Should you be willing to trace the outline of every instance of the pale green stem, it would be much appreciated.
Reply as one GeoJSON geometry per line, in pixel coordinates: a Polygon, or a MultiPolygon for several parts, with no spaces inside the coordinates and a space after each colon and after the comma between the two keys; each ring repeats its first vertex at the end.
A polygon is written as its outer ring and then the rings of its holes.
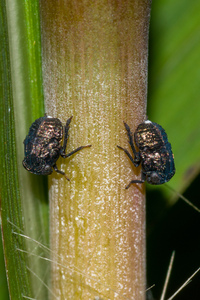
{"type": "Polygon", "coordinates": [[[50,202],[50,220],[52,258],[55,262],[52,266],[52,291],[57,299],[126,299],[145,300],[145,194],[143,185],[133,185],[126,191],[125,187],[131,179],[141,177],[140,167],[136,170],[125,155],[116,145],[128,147],[127,138],[122,121],[128,122],[132,132],[146,117],[148,35],[150,7],[150,1],[57,1],[41,1],[41,13],[43,56],[44,86],[47,114],[60,118],[64,124],[69,117],[73,115],[69,133],[67,153],[81,145],[93,144],[91,148],[84,149],[68,159],[59,159],[58,169],[62,169],[72,181],[67,181],[64,176],[54,173],[49,182],[50,202]],[[75,268],[82,271],[83,276],[75,272],[75,268]]]}

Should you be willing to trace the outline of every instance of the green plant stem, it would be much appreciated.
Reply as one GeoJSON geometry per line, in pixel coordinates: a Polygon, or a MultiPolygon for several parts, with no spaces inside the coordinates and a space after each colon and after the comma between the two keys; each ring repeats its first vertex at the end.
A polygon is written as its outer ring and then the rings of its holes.
{"type": "Polygon", "coordinates": [[[134,185],[125,191],[125,187],[132,178],[140,178],[140,169],[135,170],[123,152],[116,148],[117,144],[128,147],[127,138],[122,121],[128,122],[132,132],[146,117],[148,35],[150,7],[150,1],[77,1],[60,1],[55,5],[54,1],[41,1],[41,12],[44,83],[46,110],[48,114],[61,119],[63,123],[72,115],[67,152],[71,151],[81,145],[93,144],[91,148],[84,149],[69,159],[59,159],[58,168],[63,170],[71,180],[70,182],[60,175],[54,174],[49,181],[50,201],[50,221],[52,256],[52,290],[57,299],[94,299],[96,295],[102,299],[126,299],[145,300],[145,194],[143,185],[134,185]]]}

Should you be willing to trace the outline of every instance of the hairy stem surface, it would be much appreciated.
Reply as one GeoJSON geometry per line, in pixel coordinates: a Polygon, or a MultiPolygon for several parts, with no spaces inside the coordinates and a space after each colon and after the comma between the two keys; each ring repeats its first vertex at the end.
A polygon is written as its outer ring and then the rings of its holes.
{"type": "Polygon", "coordinates": [[[83,149],[69,158],[58,160],[58,168],[65,172],[70,179],[69,183],[64,176],[54,173],[49,182],[50,200],[50,214],[51,246],[53,251],[52,278],[52,290],[57,299],[126,299],[145,300],[145,199],[144,186],[140,184],[132,185],[127,191],[125,188],[131,179],[141,179],[140,168],[135,169],[125,155],[116,145],[120,145],[130,150],[123,122],[127,123],[133,132],[146,117],[147,73],[147,59],[150,1],[57,1],[41,1],[44,86],[46,102],[46,111],[49,115],[60,118],[64,124],[69,117],[74,115],[70,126],[67,153],[82,145],[92,144],[91,148],[83,149]]]}

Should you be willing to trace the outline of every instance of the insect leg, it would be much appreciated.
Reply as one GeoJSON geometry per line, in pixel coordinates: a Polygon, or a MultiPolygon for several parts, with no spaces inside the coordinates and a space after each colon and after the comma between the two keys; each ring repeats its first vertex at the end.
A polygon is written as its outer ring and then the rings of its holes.
{"type": "Polygon", "coordinates": [[[135,160],[128,151],[128,150],[125,149],[120,146],[117,145],[118,148],[124,151],[131,161],[135,167],[138,167],[140,162],[141,161],[135,161],[135,160]]]}
{"type": "Polygon", "coordinates": [[[127,189],[129,188],[131,184],[139,183],[143,183],[146,181],[138,180],[131,180],[129,184],[124,188],[127,189]]]}
{"type": "Polygon", "coordinates": [[[71,152],[67,154],[62,153],[61,156],[64,158],[66,158],[81,150],[84,148],[92,147],[90,146],[92,145],[87,145],[85,146],[81,146],[71,152]]]}
{"type": "Polygon", "coordinates": [[[137,162],[139,166],[140,161],[140,157],[139,152],[137,152],[134,145],[133,140],[132,134],[129,126],[124,122],[125,129],[126,129],[129,140],[129,143],[133,152],[134,156],[134,160],[136,164],[137,162]]]}
{"type": "Polygon", "coordinates": [[[70,180],[63,171],[58,170],[58,169],[56,165],[56,163],[53,167],[56,172],[60,174],[64,175],[67,180],[70,181],[70,180]]]}
{"type": "Polygon", "coordinates": [[[91,147],[91,145],[83,146],[81,146],[74,150],[68,154],[65,153],[67,144],[68,136],[69,136],[68,134],[70,123],[73,117],[72,115],[67,121],[65,126],[64,129],[65,133],[64,134],[64,139],[63,146],[60,151],[60,155],[64,158],[66,158],[79,151],[84,148],[91,147]]]}
{"type": "Polygon", "coordinates": [[[129,188],[131,184],[140,183],[144,183],[145,181],[146,176],[145,173],[142,172],[141,179],[142,180],[131,180],[129,184],[124,188],[127,189],[129,188]]]}
{"type": "Polygon", "coordinates": [[[67,121],[65,126],[64,127],[64,138],[63,147],[61,149],[61,153],[60,153],[62,157],[62,154],[65,154],[67,143],[69,134],[68,136],[68,133],[70,124],[73,117],[72,115],[67,121]]]}

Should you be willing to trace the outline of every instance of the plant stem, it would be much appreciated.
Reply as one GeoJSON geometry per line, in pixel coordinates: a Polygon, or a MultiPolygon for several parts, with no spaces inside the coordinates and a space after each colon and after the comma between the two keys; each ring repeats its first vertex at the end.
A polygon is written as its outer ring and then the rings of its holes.
{"type": "Polygon", "coordinates": [[[57,169],[62,169],[70,179],[70,183],[62,175],[53,174],[49,182],[50,198],[50,221],[52,257],[52,290],[58,299],[88,299],[114,299],[126,299],[145,300],[145,194],[143,185],[133,185],[126,191],[125,187],[132,178],[140,178],[140,167],[136,170],[124,154],[115,145],[129,147],[123,124],[124,120],[133,131],[146,117],[148,38],[150,7],[150,1],[59,1],[55,6],[55,1],[41,1],[41,11],[44,89],[46,102],[46,110],[48,114],[61,119],[63,123],[73,114],[69,135],[67,153],[81,145],[93,144],[91,148],[85,149],[66,160],[60,158],[57,169]],[[75,271],[82,271],[82,276],[75,271]]]}

